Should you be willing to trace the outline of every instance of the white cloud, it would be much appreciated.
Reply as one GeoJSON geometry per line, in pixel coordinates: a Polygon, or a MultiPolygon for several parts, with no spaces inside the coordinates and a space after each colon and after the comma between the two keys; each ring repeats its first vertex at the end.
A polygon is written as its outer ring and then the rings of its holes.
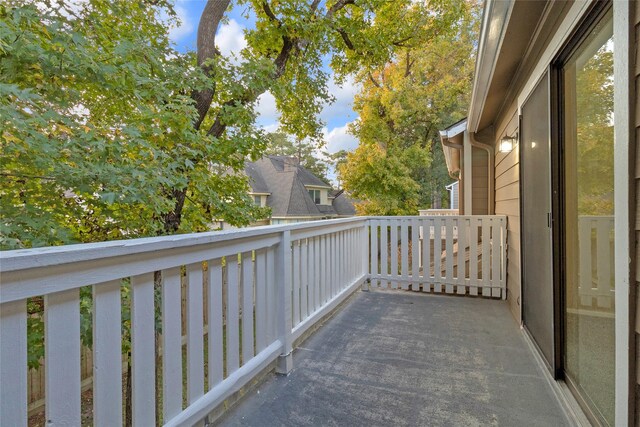
{"type": "Polygon", "coordinates": [[[268,133],[272,133],[277,131],[279,127],[279,123],[275,122],[277,123],[273,123],[263,126],[263,130],[268,133]]]}
{"type": "Polygon", "coordinates": [[[329,82],[328,89],[329,93],[335,97],[335,102],[324,107],[320,114],[320,118],[329,124],[333,119],[343,118],[352,119],[356,116],[352,109],[353,101],[355,95],[359,89],[359,84],[355,83],[352,77],[348,77],[343,85],[338,85],[333,78],[329,82]]]}
{"type": "Polygon", "coordinates": [[[190,34],[194,31],[194,24],[190,19],[187,11],[184,7],[176,5],[174,9],[177,15],[179,22],[174,24],[170,27],[169,34],[169,38],[174,42],[176,42],[182,38],[190,34]]]}
{"type": "Polygon", "coordinates": [[[228,23],[224,25],[220,28],[216,37],[216,43],[221,52],[225,57],[229,57],[233,54],[239,56],[240,51],[248,45],[244,36],[244,27],[240,25],[236,20],[230,19],[228,23]]]}
{"type": "Polygon", "coordinates": [[[259,96],[257,109],[258,115],[257,123],[266,128],[274,130],[277,128],[278,122],[280,115],[277,110],[275,97],[269,92],[266,92],[259,96]]]}
{"type": "Polygon", "coordinates": [[[348,133],[348,128],[349,122],[343,126],[339,126],[332,129],[330,131],[326,128],[323,129],[323,133],[326,144],[326,151],[332,154],[341,150],[353,151],[358,145],[358,139],[352,135],[348,133]]]}

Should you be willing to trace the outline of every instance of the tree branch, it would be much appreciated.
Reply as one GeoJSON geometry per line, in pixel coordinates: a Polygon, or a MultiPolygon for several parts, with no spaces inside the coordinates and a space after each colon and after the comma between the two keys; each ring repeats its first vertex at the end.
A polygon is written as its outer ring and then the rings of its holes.
{"type": "Polygon", "coordinates": [[[330,8],[326,14],[325,17],[329,19],[332,19],[336,12],[340,10],[349,4],[354,4],[354,0],[338,0],[334,5],[330,7],[330,8]]]}
{"type": "Polygon", "coordinates": [[[355,50],[355,46],[354,45],[343,28],[338,28],[335,30],[339,33],[343,40],[347,48],[351,50],[355,50]]]}
{"type": "Polygon", "coordinates": [[[397,47],[403,47],[405,46],[404,43],[412,39],[414,37],[412,36],[408,36],[404,38],[396,41],[393,41],[392,44],[393,45],[397,47]]]}
{"type": "MultiPolygon", "coordinates": [[[[212,77],[214,72],[213,67],[210,60],[220,55],[215,45],[215,36],[220,22],[231,0],[209,0],[206,5],[201,17],[197,34],[197,63],[208,77],[212,77]]],[[[199,129],[211,105],[215,90],[214,88],[192,92],[192,98],[196,103],[196,108],[198,113],[198,117],[194,123],[194,128],[199,129]]]]}
{"type": "Polygon", "coordinates": [[[276,23],[278,28],[280,28],[282,24],[281,23],[275,15],[272,10],[267,1],[263,1],[262,6],[263,10],[268,18],[276,23]]]}
{"type": "MultiPolygon", "coordinates": [[[[267,90],[265,89],[260,92],[248,91],[240,97],[235,99],[230,100],[224,103],[213,124],[208,131],[207,134],[216,138],[220,137],[225,130],[227,125],[222,122],[222,117],[225,107],[229,107],[237,105],[246,105],[247,103],[255,101],[259,96],[267,90]]],[[[282,35],[283,45],[278,55],[274,61],[275,70],[273,76],[273,80],[279,79],[284,73],[286,69],[286,65],[294,49],[297,40],[286,35],[282,35]]]]}
{"type": "Polygon", "coordinates": [[[382,87],[380,83],[377,82],[371,73],[370,71],[368,74],[369,81],[370,80],[377,88],[381,88],[382,87]]]}
{"type": "Polygon", "coordinates": [[[316,11],[321,1],[322,0],[314,0],[310,7],[311,11],[314,12],[316,11]]]}

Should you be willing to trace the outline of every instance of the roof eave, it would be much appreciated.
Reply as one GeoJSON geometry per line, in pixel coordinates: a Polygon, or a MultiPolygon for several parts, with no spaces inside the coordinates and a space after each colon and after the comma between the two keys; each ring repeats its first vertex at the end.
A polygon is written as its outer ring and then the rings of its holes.
{"type": "Polygon", "coordinates": [[[468,117],[468,129],[472,132],[477,132],[481,118],[485,102],[487,98],[493,76],[495,71],[500,50],[506,34],[507,27],[515,2],[495,0],[488,0],[484,10],[477,54],[474,83],[468,117]]]}

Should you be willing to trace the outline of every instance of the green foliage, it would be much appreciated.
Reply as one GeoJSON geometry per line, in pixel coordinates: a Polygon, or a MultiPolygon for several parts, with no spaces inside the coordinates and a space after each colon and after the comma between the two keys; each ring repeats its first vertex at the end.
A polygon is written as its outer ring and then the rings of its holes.
{"type": "Polygon", "coordinates": [[[414,161],[429,163],[430,159],[427,153],[417,147],[413,147],[408,150],[385,150],[376,144],[362,144],[353,152],[348,154],[347,163],[340,168],[340,175],[347,189],[351,190],[354,197],[363,200],[355,206],[359,214],[374,215],[397,215],[417,213],[418,206],[416,202],[419,186],[411,177],[411,166],[415,165],[414,161]]]}
{"type": "Polygon", "coordinates": [[[470,96],[474,63],[474,42],[478,30],[479,6],[471,3],[460,4],[454,1],[449,3],[456,19],[443,22],[439,31],[427,31],[418,45],[403,48],[386,66],[373,71],[363,70],[358,75],[363,88],[355,99],[354,108],[361,118],[351,126],[351,132],[359,138],[360,145],[338,169],[345,188],[356,198],[363,201],[356,207],[361,214],[389,215],[416,214],[418,208],[430,206],[447,197],[445,186],[452,181],[447,172],[439,139],[438,131],[464,117],[470,96]],[[370,180],[367,175],[377,177],[370,180]]]}
{"type": "Polygon", "coordinates": [[[253,154],[259,144],[244,143],[232,146],[220,144],[193,127],[195,111],[190,95],[191,91],[211,84],[194,63],[194,54],[179,55],[170,45],[165,17],[175,21],[170,3],[161,1],[152,6],[143,2],[94,0],[76,10],[53,3],[47,8],[31,3],[16,2],[0,7],[0,92],[1,196],[3,221],[0,232],[3,248],[27,247],[155,235],[163,232],[162,214],[173,207],[171,188],[188,188],[189,214],[184,217],[180,231],[205,230],[213,218],[223,218],[235,224],[248,222],[254,212],[251,202],[246,195],[246,179],[238,174],[214,174],[212,170],[238,167],[245,155],[253,154]]]}

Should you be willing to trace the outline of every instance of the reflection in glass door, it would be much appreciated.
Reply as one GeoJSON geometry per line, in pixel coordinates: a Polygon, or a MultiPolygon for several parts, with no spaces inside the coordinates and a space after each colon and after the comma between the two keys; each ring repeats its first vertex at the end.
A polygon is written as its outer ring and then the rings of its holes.
{"type": "Polygon", "coordinates": [[[614,143],[613,116],[613,48],[611,11],[609,11],[582,40],[579,46],[564,63],[561,70],[563,114],[564,172],[564,189],[565,299],[565,327],[564,370],[567,381],[582,402],[599,421],[610,425],[614,424],[615,335],[614,330],[614,230],[613,226],[614,204],[613,200],[614,182],[613,155],[614,143]]]}

